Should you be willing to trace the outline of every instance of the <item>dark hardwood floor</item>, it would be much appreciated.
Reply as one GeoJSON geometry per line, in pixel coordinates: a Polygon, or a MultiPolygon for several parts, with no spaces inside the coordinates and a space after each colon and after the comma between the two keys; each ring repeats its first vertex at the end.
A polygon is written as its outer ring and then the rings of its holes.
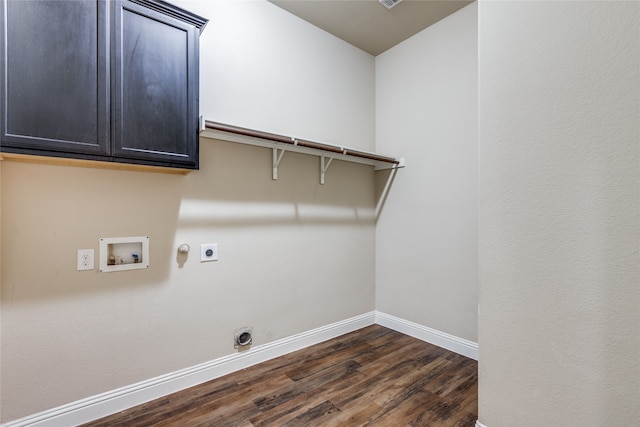
{"type": "Polygon", "coordinates": [[[164,397],[84,425],[88,427],[121,426],[216,426],[222,427],[283,426],[445,426],[473,427],[477,418],[477,362],[473,360],[378,325],[374,325],[164,397]]]}

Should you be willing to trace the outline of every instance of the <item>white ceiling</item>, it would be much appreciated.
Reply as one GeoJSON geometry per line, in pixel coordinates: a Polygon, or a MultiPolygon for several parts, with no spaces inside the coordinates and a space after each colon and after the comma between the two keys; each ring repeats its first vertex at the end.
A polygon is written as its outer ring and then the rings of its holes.
{"type": "Polygon", "coordinates": [[[404,0],[389,10],[377,0],[269,0],[270,2],[316,26],[375,56],[383,52],[472,2],[463,0],[404,0]]]}

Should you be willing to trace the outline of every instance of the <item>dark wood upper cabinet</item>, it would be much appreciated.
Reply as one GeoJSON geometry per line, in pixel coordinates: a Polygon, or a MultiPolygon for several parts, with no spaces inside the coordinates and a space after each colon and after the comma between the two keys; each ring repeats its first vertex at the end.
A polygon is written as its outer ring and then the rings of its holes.
{"type": "Polygon", "coordinates": [[[107,4],[102,2],[66,0],[54,1],[24,1],[10,0],[3,3],[6,20],[2,22],[2,76],[2,146],[20,149],[35,149],[94,154],[109,154],[109,81],[107,4]]]}
{"type": "Polygon", "coordinates": [[[198,167],[198,90],[199,35],[207,20],[159,0],[4,0],[2,25],[2,115],[2,151],[25,154],[32,154],[194,169],[198,167]]]}
{"type": "Polygon", "coordinates": [[[198,157],[197,131],[198,127],[198,75],[197,68],[199,29],[189,23],[133,2],[118,0],[115,21],[115,35],[113,54],[115,67],[114,96],[115,113],[113,117],[115,142],[114,156],[153,159],[191,165],[198,157]]]}

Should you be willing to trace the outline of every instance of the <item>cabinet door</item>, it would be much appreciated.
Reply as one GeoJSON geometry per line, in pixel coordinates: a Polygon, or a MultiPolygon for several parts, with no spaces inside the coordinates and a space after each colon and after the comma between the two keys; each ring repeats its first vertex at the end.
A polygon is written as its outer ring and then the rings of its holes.
{"type": "Polygon", "coordinates": [[[113,100],[114,114],[112,118],[114,129],[114,156],[119,157],[149,160],[186,167],[196,168],[198,157],[198,86],[197,75],[199,30],[194,26],[131,1],[120,0],[116,2],[114,42],[112,53],[115,59],[113,100]]]}
{"type": "Polygon", "coordinates": [[[96,154],[107,154],[109,150],[109,88],[107,3],[103,1],[91,0],[4,0],[2,4],[2,13],[0,33],[2,51],[0,73],[2,85],[1,122],[3,151],[24,152],[45,151],[96,154]]]}

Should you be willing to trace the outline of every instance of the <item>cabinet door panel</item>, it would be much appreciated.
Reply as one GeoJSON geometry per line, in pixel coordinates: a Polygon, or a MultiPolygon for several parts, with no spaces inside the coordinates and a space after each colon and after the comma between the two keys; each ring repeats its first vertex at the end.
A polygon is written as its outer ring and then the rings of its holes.
{"type": "Polygon", "coordinates": [[[105,2],[93,0],[33,0],[25,1],[9,0],[2,3],[4,11],[2,50],[2,88],[4,92],[2,107],[2,137],[4,146],[43,150],[97,154],[107,154],[109,150],[109,86],[107,8],[105,2]]]}
{"type": "Polygon", "coordinates": [[[183,22],[123,0],[117,10],[115,53],[117,70],[114,74],[116,91],[114,100],[115,112],[115,139],[114,154],[118,156],[149,159],[179,163],[195,167],[197,160],[197,106],[194,61],[199,33],[196,28],[183,22]]]}

